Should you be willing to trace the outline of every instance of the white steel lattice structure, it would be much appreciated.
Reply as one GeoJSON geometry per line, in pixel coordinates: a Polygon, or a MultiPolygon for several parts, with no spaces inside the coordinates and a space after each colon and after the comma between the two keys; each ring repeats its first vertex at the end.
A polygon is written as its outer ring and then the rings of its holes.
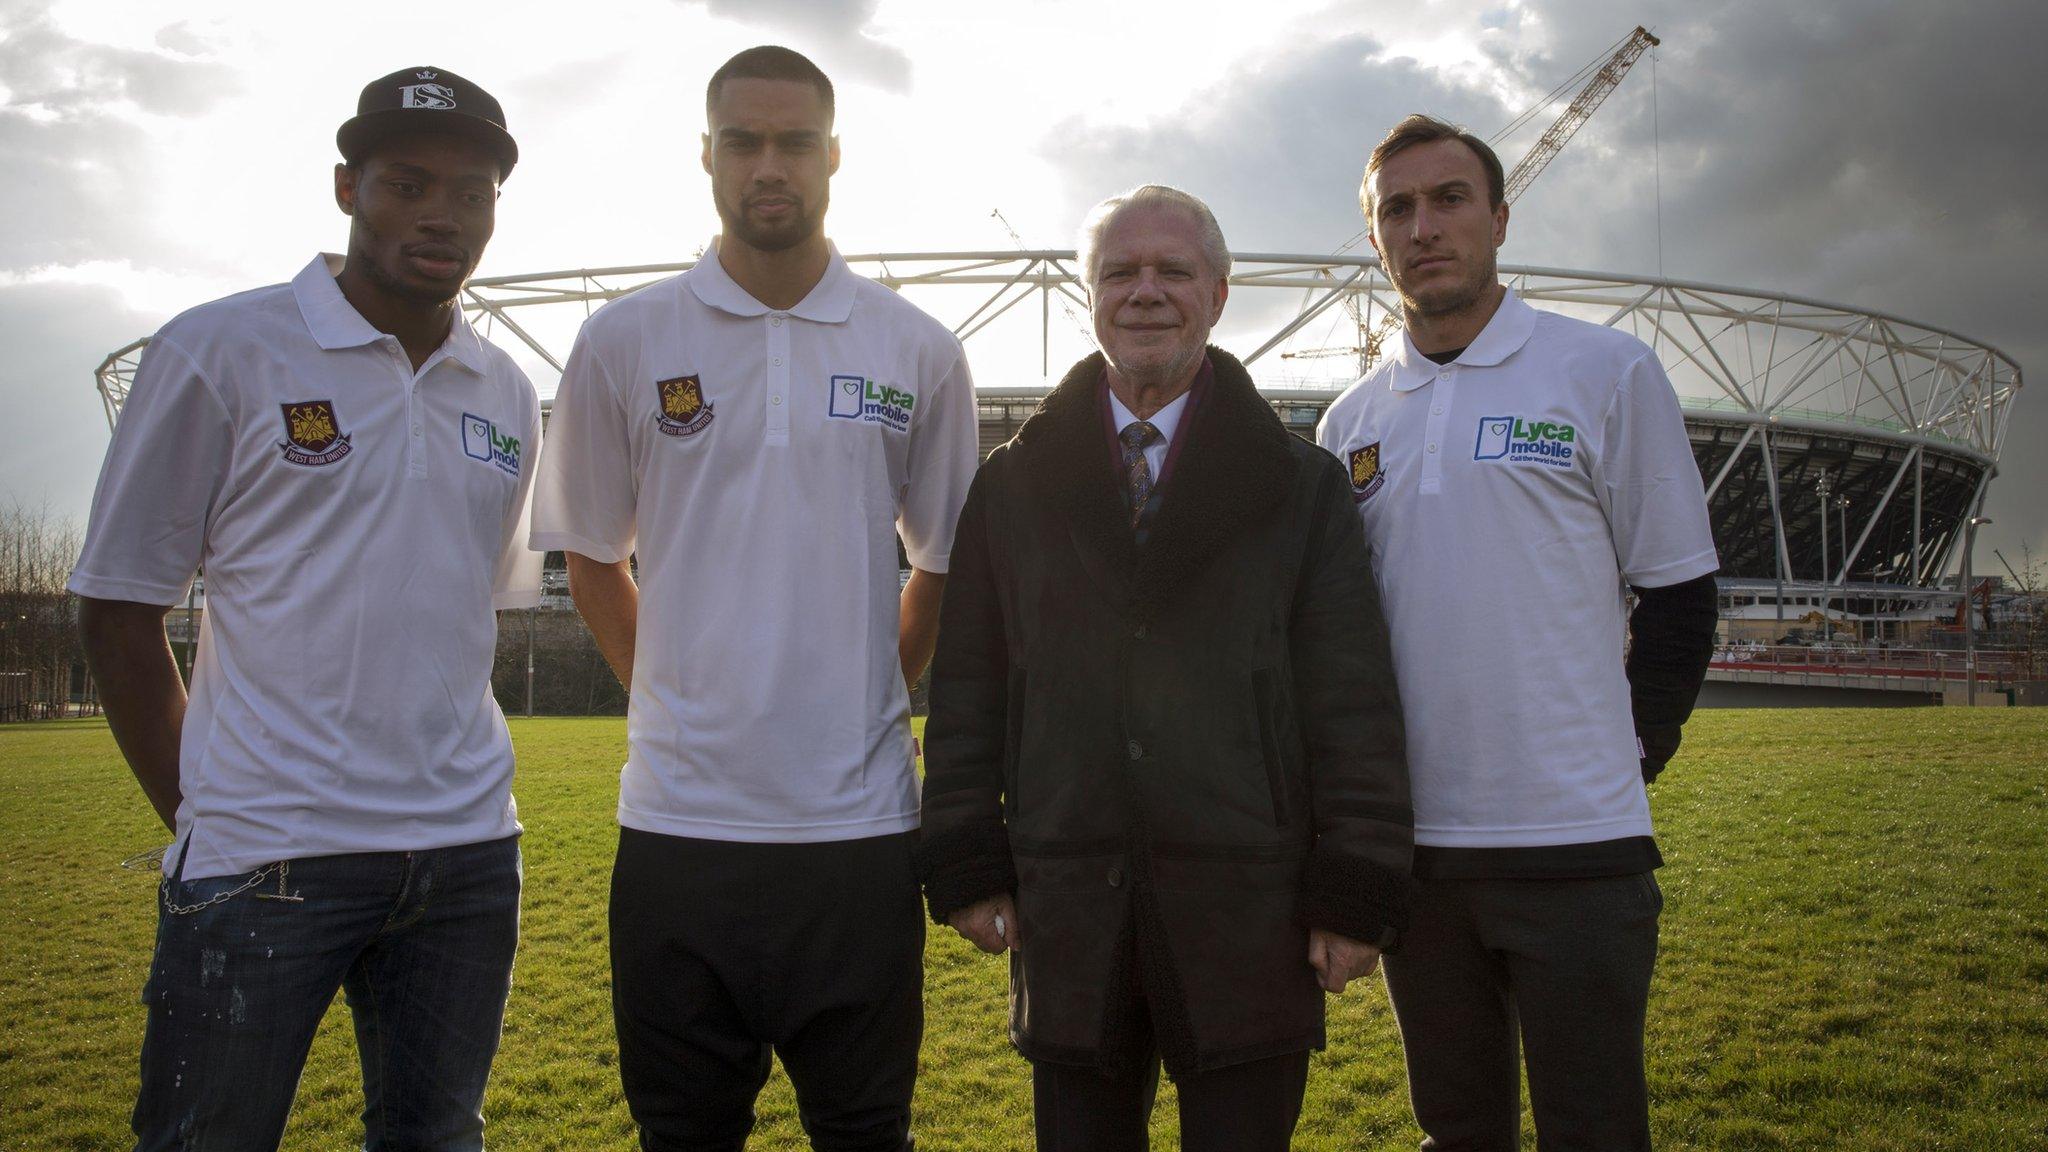
{"type": "MultiPolygon", "coordinates": [[[[1963,522],[1983,505],[2022,382],[2020,366],[1984,342],[1892,315],[1771,292],[1599,273],[1504,265],[1502,279],[1535,306],[1630,331],[1654,347],[1681,394],[1698,463],[1708,487],[1726,577],[1867,598],[1883,590],[1934,590],[1953,566],[1963,522]]],[[[1086,306],[1070,250],[889,253],[848,257],[854,269],[912,297],[965,339],[980,387],[985,446],[1006,438],[1057,373],[1087,349],[1086,306]]],[[[1348,360],[1319,359],[1314,349],[1344,340],[1365,347],[1364,328],[1398,304],[1374,257],[1245,253],[1234,255],[1232,300],[1216,340],[1241,353],[1289,426],[1305,434],[1358,365],[1348,360]]],[[[473,320],[522,358],[548,395],[581,318],[596,305],[690,266],[678,263],[479,278],[467,287],[463,304],[473,320]]],[[[109,354],[95,374],[111,422],[117,416],[146,340],[109,354]]]]}

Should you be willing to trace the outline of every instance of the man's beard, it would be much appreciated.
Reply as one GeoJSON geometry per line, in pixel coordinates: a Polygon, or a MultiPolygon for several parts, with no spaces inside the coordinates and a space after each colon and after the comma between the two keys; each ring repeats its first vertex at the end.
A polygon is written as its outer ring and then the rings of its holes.
{"type": "Polygon", "coordinates": [[[717,204],[723,233],[756,250],[771,253],[789,250],[815,237],[820,232],[822,218],[829,203],[829,190],[821,191],[816,211],[811,211],[808,202],[799,201],[800,209],[777,225],[761,226],[749,221],[743,208],[733,209],[721,200],[717,204]]]}
{"type": "Polygon", "coordinates": [[[1498,279],[1497,262],[1493,253],[1488,252],[1484,263],[1474,269],[1473,274],[1454,286],[1438,289],[1427,299],[1412,293],[1400,281],[1406,277],[1395,277],[1395,287],[1405,313],[1418,317],[1433,318],[1455,315],[1471,309],[1481,302],[1498,279]]]}

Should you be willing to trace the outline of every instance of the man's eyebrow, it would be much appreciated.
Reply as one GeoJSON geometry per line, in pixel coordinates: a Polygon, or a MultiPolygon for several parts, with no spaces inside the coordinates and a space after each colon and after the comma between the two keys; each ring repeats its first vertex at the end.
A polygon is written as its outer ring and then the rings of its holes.
{"type": "Polygon", "coordinates": [[[718,135],[721,139],[746,141],[761,139],[761,134],[753,131],[736,127],[723,127],[718,131],[718,135]]]}
{"type": "Polygon", "coordinates": [[[432,172],[425,167],[407,162],[399,161],[394,161],[386,165],[386,173],[394,173],[418,179],[424,179],[431,178],[432,172]]]}
{"type": "MultiPolygon", "coordinates": [[[[1419,190],[1421,195],[1433,197],[1448,192],[1458,191],[1470,193],[1474,189],[1474,185],[1469,179],[1461,177],[1419,190]]],[[[1376,205],[1381,206],[1393,203],[1404,203],[1414,198],[1417,193],[1406,190],[1387,192],[1377,198],[1376,205]]]]}

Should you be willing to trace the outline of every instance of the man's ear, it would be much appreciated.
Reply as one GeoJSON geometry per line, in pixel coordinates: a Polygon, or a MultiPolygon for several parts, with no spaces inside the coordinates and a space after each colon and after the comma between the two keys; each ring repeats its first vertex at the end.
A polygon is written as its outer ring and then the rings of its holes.
{"type": "Polygon", "coordinates": [[[828,176],[835,175],[839,168],[841,159],[840,141],[836,134],[828,137],[828,176]]]}
{"type": "Polygon", "coordinates": [[[1509,204],[1504,200],[1495,210],[1495,219],[1493,233],[1493,245],[1497,249],[1503,246],[1505,242],[1507,225],[1509,217],[1509,204]]]}
{"type": "Polygon", "coordinates": [[[701,137],[701,165],[708,176],[712,171],[712,139],[710,133],[703,133],[701,137]]]}
{"type": "Polygon", "coordinates": [[[337,205],[344,214],[352,216],[355,198],[357,173],[345,163],[337,163],[334,168],[334,194],[337,205]]]}

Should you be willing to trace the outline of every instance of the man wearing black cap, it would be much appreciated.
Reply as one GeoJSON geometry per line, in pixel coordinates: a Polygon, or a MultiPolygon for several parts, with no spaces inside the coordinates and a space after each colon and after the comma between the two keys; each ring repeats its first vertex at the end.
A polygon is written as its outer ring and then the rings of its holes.
{"type": "Polygon", "coordinates": [[[135,1127],[138,1150],[277,1147],[313,1034],[338,988],[352,1008],[364,1073],[366,1149],[481,1149],[483,1091],[499,1035],[517,934],[520,869],[509,735],[490,691],[496,610],[537,602],[540,570],[520,538],[540,432],[538,398],[518,367],[466,324],[456,298],[492,234],[498,186],[518,158],[497,100],[453,73],[418,67],[372,82],[338,135],[335,200],[352,221],[346,258],[319,255],[294,281],[202,305],[172,320],[149,343],[108,453],[72,589],[82,597],[81,628],[115,738],[174,843],[165,853],[135,1127]],[[164,639],[163,618],[203,567],[208,593],[189,699],[164,639]]]}

